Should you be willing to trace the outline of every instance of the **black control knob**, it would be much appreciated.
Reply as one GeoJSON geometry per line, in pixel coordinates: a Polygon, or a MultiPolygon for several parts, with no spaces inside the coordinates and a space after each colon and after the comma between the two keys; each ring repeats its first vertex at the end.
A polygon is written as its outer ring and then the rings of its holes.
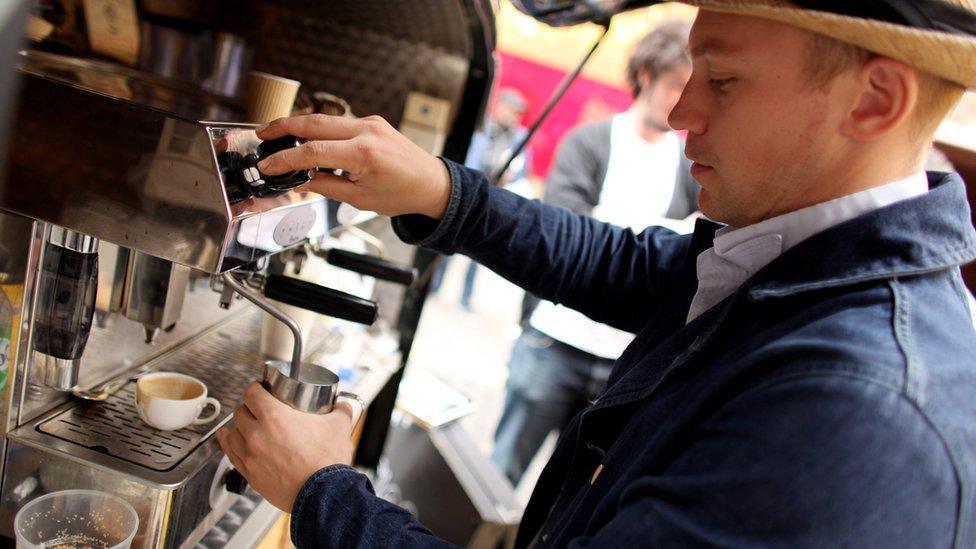
{"type": "Polygon", "coordinates": [[[247,151],[231,150],[223,151],[218,154],[219,169],[223,175],[228,198],[232,204],[253,196],[261,197],[278,194],[287,191],[310,181],[315,175],[315,169],[293,171],[285,174],[270,176],[261,173],[256,166],[260,161],[278,152],[301,145],[301,140],[293,136],[286,136],[262,142],[254,148],[247,151]]]}
{"type": "MultiPolygon", "coordinates": [[[[315,169],[293,171],[279,175],[271,176],[260,174],[263,186],[252,187],[252,191],[258,196],[263,196],[268,194],[286,191],[310,181],[315,175],[315,169]]],[[[265,141],[258,145],[254,164],[272,155],[282,151],[300,146],[301,142],[296,136],[284,136],[279,138],[265,141]]]]}

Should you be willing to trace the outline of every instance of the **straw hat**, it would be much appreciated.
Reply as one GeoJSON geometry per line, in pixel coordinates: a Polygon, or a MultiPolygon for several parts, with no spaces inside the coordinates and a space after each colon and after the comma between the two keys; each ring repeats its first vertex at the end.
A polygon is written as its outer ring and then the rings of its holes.
{"type": "MultiPolygon", "coordinates": [[[[911,26],[799,7],[793,3],[782,0],[680,0],[707,10],[754,16],[785,23],[830,37],[906,63],[919,69],[971,88],[976,88],[976,33],[971,34],[976,17],[976,0],[927,0],[921,1],[899,0],[913,5],[910,10],[917,10],[919,4],[926,4],[940,13],[944,23],[953,24],[965,19],[969,30],[952,32],[911,26]]],[[[863,0],[848,0],[854,4],[860,4],[863,0]]],[[[820,4],[839,4],[836,2],[821,2],[820,4]]]]}

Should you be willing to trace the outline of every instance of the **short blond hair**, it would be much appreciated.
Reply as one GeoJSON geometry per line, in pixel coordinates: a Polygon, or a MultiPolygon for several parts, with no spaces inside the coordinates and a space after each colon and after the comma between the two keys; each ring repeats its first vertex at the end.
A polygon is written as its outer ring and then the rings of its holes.
{"type": "MultiPolygon", "coordinates": [[[[812,86],[816,89],[826,88],[836,77],[846,70],[858,67],[877,55],[870,51],[835,39],[808,31],[807,52],[804,70],[812,86]]],[[[917,71],[919,78],[919,98],[912,116],[916,137],[922,139],[930,139],[941,123],[949,114],[965,93],[964,87],[946,79],[924,71],[917,71]]]]}

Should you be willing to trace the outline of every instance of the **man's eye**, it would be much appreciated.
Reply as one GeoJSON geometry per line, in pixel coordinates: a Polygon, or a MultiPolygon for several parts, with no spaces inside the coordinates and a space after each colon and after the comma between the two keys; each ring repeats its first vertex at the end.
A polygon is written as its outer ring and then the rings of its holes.
{"type": "Polygon", "coordinates": [[[731,77],[729,78],[724,78],[720,79],[712,78],[709,79],[709,85],[714,88],[721,90],[725,89],[725,88],[736,79],[731,77]]]}

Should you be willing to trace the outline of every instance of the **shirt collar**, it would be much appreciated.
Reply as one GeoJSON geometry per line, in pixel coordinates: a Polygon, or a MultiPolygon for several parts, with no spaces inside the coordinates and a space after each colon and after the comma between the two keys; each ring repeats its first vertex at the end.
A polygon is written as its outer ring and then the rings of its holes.
{"type": "Polygon", "coordinates": [[[780,253],[784,252],[813,235],[834,226],[874,210],[879,209],[894,203],[919,196],[928,191],[928,179],[922,171],[903,179],[854,193],[765,220],[755,224],[737,229],[728,226],[718,230],[713,243],[716,255],[723,256],[755,239],[771,235],[779,235],[782,242],[780,253]]]}
{"type": "Polygon", "coordinates": [[[884,207],[868,212],[811,236],[777,258],[749,281],[749,298],[754,301],[797,294],[809,290],[829,288],[882,279],[909,276],[955,268],[976,259],[976,236],[966,195],[966,188],[958,174],[932,172],[928,175],[929,191],[913,198],[895,201],[884,207]]]}
{"type": "Polygon", "coordinates": [[[791,248],[815,235],[842,223],[887,206],[925,194],[928,190],[928,180],[923,172],[907,178],[882,185],[798,210],[738,229],[726,227],[716,231],[712,247],[698,255],[696,268],[698,281],[698,288],[689,309],[687,319],[688,323],[734,292],[744,283],[791,248]]]}

